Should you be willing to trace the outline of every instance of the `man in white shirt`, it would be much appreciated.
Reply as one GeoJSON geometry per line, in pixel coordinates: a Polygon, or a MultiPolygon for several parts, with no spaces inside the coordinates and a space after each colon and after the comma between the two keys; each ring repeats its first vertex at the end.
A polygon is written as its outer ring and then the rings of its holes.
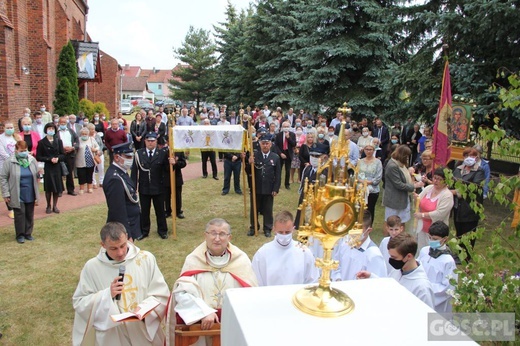
{"type": "Polygon", "coordinates": [[[332,258],[339,261],[339,267],[335,270],[331,272],[331,281],[355,280],[357,273],[363,270],[374,273],[379,277],[386,277],[387,273],[386,266],[383,257],[379,248],[371,239],[369,235],[372,231],[371,222],[371,215],[366,209],[363,215],[363,232],[359,239],[353,239],[348,235],[339,240],[334,248],[332,258]]]}
{"type": "Polygon", "coordinates": [[[44,132],[44,129],[45,123],[43,123],[42,115],[40,111],[35,111],[33,115],[34,119],[34,121],[31,126],[31,130],[36,132],[39,134],[40,138],[44,138],[46,136],[44,132]]]}
{"type": "Polygon", "coordinates": [[[315,282],[319,277],[319,272],[314,263],[315,261],[314,257],[310,250],[305,246],[293,239],[294,224],[292,214],[288,211],[282,211],[275,216],[274,223],[274,227],[275,239],[261,247],[253,257],[252,265],[260,286],[299,284],[311,283],[315,282]]]}

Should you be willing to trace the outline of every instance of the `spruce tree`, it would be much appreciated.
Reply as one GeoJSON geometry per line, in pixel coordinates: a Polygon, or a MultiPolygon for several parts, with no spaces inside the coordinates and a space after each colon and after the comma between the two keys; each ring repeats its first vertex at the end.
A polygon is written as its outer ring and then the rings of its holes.
{"type": "Polygon", "coordinates": [[[195,29],[191,25],[189,30],[181,47],[174,49],[176,57],[186,65],[176,69],[172,70],[172,76],[180,79],[171,79],[169,88],[172,93],[174,98],[186,101],[196,100],[198,110],[200,101],[206,100],[211,91],[214,80],[214,68],[217,60],[215,56],[215,46],[209,35],[209,31],[201,29],[195,29]]]}
{"type": "Polygon", "coordinates": [[[72,108],[73,102],[73,98],[71,92],[71,86],[67,78],[61,78],[58,82],[55,92],[55,98],[53,102],[54,110],[55,113],[61,116],[72,114],[74,113],[73,106],[72,108]]]}
{"type": "Polygon", "coordinates": [[[55,112],[60,115],[71,114],[76,114],[79,110],[79,95],[78,79],[76,63],[75,52],[71,42],[70,41],[61,49],[57,67],[57,86],[55,94],[56,98],[54,102],[55,112]],[[67,95],[63,94],[63,89],[58,93],[58,87],[61,83],[62,88],[65,84],[61,79],[68,79],[68,86],[70,90],[67,95]],[[65,107],[65,100],[71,103],[65,107]],[[60,105],[61,108],[57,108],[56,104],[60,105]],[[68,109],[65,113],[64,109],[68,109]]]}

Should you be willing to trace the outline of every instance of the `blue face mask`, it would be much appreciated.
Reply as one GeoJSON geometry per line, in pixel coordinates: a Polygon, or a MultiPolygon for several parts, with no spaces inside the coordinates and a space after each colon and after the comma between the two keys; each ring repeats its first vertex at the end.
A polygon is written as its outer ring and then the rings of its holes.
{"type": "Polygon", "coordinates": [[[66,130],[67,128],[67,126],[65,125],[59,125],[59,129],[62,130],[66,130]]]}
{"type": "Polygon", "coordinates": [[[394,139],[391,140],[392,144],[397,144],[398,140],[394,139]]]}
{"type": "Polygon", "coordinates": [[[29,125],[23,125],[23,131],[27,132],[31,130],[31,126],[29,125]]]}
{"type": "Polygon", "coordinates": [[[28,156],[28,151],[21,151],[23,152],[18,152],[16,155],[20,158],[27,158],[28,156]]]}
{"type": "Polygon", "coordinates": [[[441,243],[440,240],[430,240],[429,243],[430,248],[435,249],[437,249],[441,247],[441,243]]]}

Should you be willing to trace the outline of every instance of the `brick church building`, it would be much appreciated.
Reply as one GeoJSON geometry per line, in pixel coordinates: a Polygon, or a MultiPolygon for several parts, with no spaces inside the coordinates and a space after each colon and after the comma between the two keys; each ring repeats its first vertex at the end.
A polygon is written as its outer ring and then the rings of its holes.
{"type": "MultiPolygon", "coordinates": [[[[88,7],[88,0],[0,0],[0,120],[17,119],[23,116],[23,109],[27,107],[34,111],[39,109],[42,103],[47,106],[47,110],[53,113],[53,103],[56,84],[56,67],[62,47],[69,41],[90,41],[85,24],[88,7]]],[[[87,98],[94,102],[100,101],[105,103],[110,113],[114,114],[119,109],[120,79],[121,68],[115,59],[103,52],[96,49],[96,71],[94,79],[79,79],[79,98],[87,98]]]]}

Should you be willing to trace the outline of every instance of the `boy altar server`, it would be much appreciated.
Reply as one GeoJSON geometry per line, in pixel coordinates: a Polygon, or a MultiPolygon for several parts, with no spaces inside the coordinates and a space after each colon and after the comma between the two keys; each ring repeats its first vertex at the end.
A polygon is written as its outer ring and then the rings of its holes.
{"type": "Polygon", "coordinates": [[[350,235],[348,235],[338,241],[334,249],[332,258],[339,261],[339,268],[331,272],[331,281],[356,280],[356,274],[360,271],[368,271],[374,273],[379,277],[386,277],[387,273],[386,266],[381,252],[375,243],[371,240],[369,235],[372,230],[371,225],[371,215],[366,209],[363,215],[363,232],[360,238],[358,246],[352,247],[349,244],[350,235]]]}
{"type": "Polygon", "coordinates": [[[154,256],[149,252],[141,250],[128,240],[127,232],[122,224],[117,222],[109,222],[102,229],[100,233],[102,247],[97,256],[89,260],[85,265],[81,273],[80,280],[72,299],[75,312],[73,331],[73,345],[164,345],[165,337],[161,324],[166,310],[166,306],[169,295],[169,290],[162,274],[158,267],[154,256]],[[140,305],[149,302],[159,302],[158,306],[141,321],[133,322],[114,322],[110,316],[126,312],[136,312],[140,305]],[[124,279],[120,281],[120,272],[124,272],[124,279]],[[122,270],[121,266],[125,266],[126,270],[122,270]]]}
{"type": "Polygon", "coordinates": [[[434,296],[434,309],[439,313],[452,313],[451,296],[446,293],[448,289],[455,289],[450,283],[450,277],[457,278],[457,276],[454,272],[456,266],[450,250],[446,244],[449,234],[449,227],[442,221],[436,221],[429,227],[429,246],[422,247],[418,259],[423,266],[432,285],[434,296]]]}
{"type": "Polygon", "coordinates": [[[388,244],[389,240],[399,234],[405,229],[401,222],[401,218],[397,215],[393,215],[388,217],[386,223],[389,236],[383,238],[380,244],[379,248],[383,256],[387,269],[387,274],[389,274],[393,269],[389,262],[388,244]]]}
{"type": "Polygon", "coordinates": [[[307,247],[298,242],[293,239],[294,224],[292,214],[288,211],[282,211],[275,216],[274,225],[275,239],[261,247],[253,257],[252,265],[260,286],[282,285],[312,283],[316,281],[319,276],[319,272],[315,265],[315,260],[313,255],[307,247]]]}
{"type": "MultiPolygon", "coordinates": [[[[431,284],[422,265],[416,261],[415,256],[417,249],[417,243],[414,237],[406,232],[402,232],[389,240],[388,246],[388,250],[390,257],[389,262],[394,269],[388,276],[393,278],[413,294],[433,309],[433,292],[431,284]]],[[[372,277],[379,277],[367,271],[362,271],[357,274],[357,279],[364,279],[372,277]]]]}

